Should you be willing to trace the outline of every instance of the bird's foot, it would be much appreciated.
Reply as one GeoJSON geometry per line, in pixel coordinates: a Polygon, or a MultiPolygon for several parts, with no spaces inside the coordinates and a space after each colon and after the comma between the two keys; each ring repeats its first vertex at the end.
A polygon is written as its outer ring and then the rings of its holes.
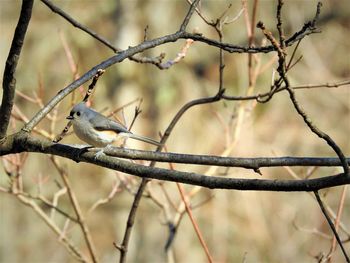
{"type": "Polygon", "coordinates": [[[82,154],[85,154],[83,153],[88,152],[89,149],[94,147],[90,146],[85,146],[85,147],[77,149],[76,150],[76,154],[75,152],[76,158],[76,162],[79,162],[79,160],[82,154]]]}
{"type": "Polygon", "coordinates": [[[101,157],[103,156],[107,156],[106,155],[104,152],[104,151],[109,149],[113,147],[112,145],[108,145],[106,146],[100,150],[95,154],[95,160],[96,160],[101,157]]]}
{"type": "Polygon", "coordinates": [[[101,157],[105,156],[104,149],[103,147],[102,149],[98,151],[95,155],[94,160],[95,158],[95,161],[101,157]]]}

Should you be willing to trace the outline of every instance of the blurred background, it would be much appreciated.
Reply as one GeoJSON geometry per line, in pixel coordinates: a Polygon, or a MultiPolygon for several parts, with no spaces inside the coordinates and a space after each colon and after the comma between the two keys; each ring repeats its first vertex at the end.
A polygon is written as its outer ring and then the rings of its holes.
{"type": "MultiPolygon", "coordinates": [[[[308,193],[286,193],[229,191],[201,189],[186,185],[195,217],[215,262],[315,262],[318,256],[327,254],[331,248],[332,234],[313,196],[308,193]]],[[[268,103],[222,101],[192,108],[183,116],[168,140],[167,147],[168,152],[220,155],[243,157],[302,156],[336,156],[330,147],[311,132],[296,113],[287,93],[281,91],[268,103]]],[[[92,106],[105,114],[122,107],[116,115],[128,126],[132,121],[135,107],[141,102],[142,112],[132,129],[137,134],[159,139],[159,132],[164,132],[173,117],[184,104],[194,99],[214,95],[219,85],[219,49],[195,41],[190,47],[185,58],[168,70],[160,70],[153,65],[141,64],[126,60],[107,69],[97,83],[92,99],[92,106]]],[[[35,1],[31,20],[16,73],[17,85],[16,107],[9,132],[18,131],[23,125],[23,119],[31,117],[60,90],[93,67],[114,54],[110,49],[64,20],[39,1],[35,1]],[[26,96],[39,99],[32,103],[26,96]]],[[[56,157],[55,162],[67,172],[72,187],[87,219],[101,262],[116,262],[120,254],[113,244],[122,242],[128,213],[140,179],[103,168],[56,157]],[[116,188],[112,200],[87,213],[96,201],[109,195],[116,188]]],[[[148,40],[177,31],[189,7],[185,0],[130,0],[80,1],[52,1],[77,20],[107,39],[121,50],[143,42],[146,25],[148,40]]],[[[171,252],[166,255],[164,248],[168,235],[167,223],[174,222],[179,215],[180,196],[175,183],[152,181],[138,210],[128,253],[128,262],[165,262],[171,258],[178,262],[206,262],[206,257],[187,214],[182,215],[171,252]]],[[[292,85],[332,83],[350,78],[350,2],[345,0],[324,1],[318,26],[323,32],[305,37],[296,53],[296,58],[303,58],[288,74],[292,85]]],[[[12,195],[0,191],[0,262],[76,262],[59,242],[57,237],[32,209],[25,206],[12,195]]],[[[322,88],[296,91],[297,98],[314,123],[334,139],[346,155],[350,157],[350,88],[346,86],[332,89],[322,88]]],[[[34,196],[40,194],[51,200],[63,184],[52,157],[31,153],[21,168],[24,191],[34,196]]],[[[174,165],[179,170],[241,178],[266,178],[287,179],[324,176],[339,173],[341,168],[283,168],[261,169],[262,177],[252,171],[187,165],[174,165]]],[[[246,95],[248,90],[248,54],[225,54],[224,86],[228,95],[246,95]]],[[[1,0],[0,5],[0,70],[3,71],[20,10],[21,1],[1,0]]],[[[53,118],[42,120],[35,135],[53,139],[64,128],[72,103],[80,101],[89,82],[73,95],[67,97],[52,113],[53,118]]],[[[290,36],[314,17],[317,1],[285,1],[283,16],[286,35],[290,36]]],[[[277,66],[275,53],[254,55],[254,68],[258,73],[255,86],[249,90],[254,93],[269,91],[273,71],[277,66]]],[[[226,10],[229,18],[234,18],[242,8],[242,1],[226,1],[201,1],[202,14],[209,20],[216,20],[226,10]]],[[[239,45],[248,45],[246,22],[243,13],[237,20],[223,28],[223,41],[239,45]]],[[[256,21],[262,20],[268,29],[275,33],[276,1],[259,1],[256,21]]],[[[83,252],[88,253],[79,227],[57,213],[53,220],[61,230],[67,225],[67,234],[83,252]]],[[[165,61],[175,58],[185,44],[185,39],[143,52],[142,56],[153,57],[165,53],[165,61]]],[[[344,186],[321,191],[322,197],[333,212],[337,211],[344,186]]],[[[195,30],[210,38],[218,39],[217,33],[194,14],[188,27],[189,32],[195,30]]],[[[349,238],[350,207],[346,199],[341,221],[346,225],[340,232],[342,238],[349,238]]],[[[10,180],[4,171],[12,165],[4,158],[0,164],[0,186],[7,189],[10,180]]],[[[59,198],[58,206],[70,214],[75,214],[65,193],[59,198]]],[[[140,142],[128,141],[128,147],[150,150],[154,148],[140,142]]],[[[63,139],[62,143],[83,143],[72,134],[63,139]]],[[[338,248],[333,257],[333,262],[343,262],[343,256],[338,248]]],[[[255,45],[264,44],[262,33],[256,30],[255,45]]],[[[35,201],[48,214],[53,211],[39,201],[35,201]]],[[[247,1],[248,11],[251,18],[253,1],[247,1]]],[[[158,167],[170,168],[168,164],[157,164],[158,167]]]]}

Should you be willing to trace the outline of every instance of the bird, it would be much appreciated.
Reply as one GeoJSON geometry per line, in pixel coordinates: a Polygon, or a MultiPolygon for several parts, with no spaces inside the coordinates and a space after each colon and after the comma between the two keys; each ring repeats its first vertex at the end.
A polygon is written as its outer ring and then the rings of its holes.
{"type": "Polygon", "coordinates": [[[98,112],[91,108],[87,107],[84,102],[80,102],[73,107],[69,115],[66,119],[70,120],[73,126],[73,129],[78,138],[92,146],[97,147],[105,147],[109,146],[121,138],[129,138],[145,142],[154,145],[159,146],[162,144],[150,138],[134,134],[127,129],[124,125],[119,122],[110,119],[98,112]]]}

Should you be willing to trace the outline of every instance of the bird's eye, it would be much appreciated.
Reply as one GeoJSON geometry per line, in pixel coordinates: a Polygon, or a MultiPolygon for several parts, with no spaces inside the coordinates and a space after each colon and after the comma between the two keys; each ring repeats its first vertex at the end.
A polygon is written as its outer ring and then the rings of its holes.
{"type": "Polygon", "coordinates": [[[78,117],[79,115],[80,117],[81,113],[79,111],[76,113],[78,117]]]}

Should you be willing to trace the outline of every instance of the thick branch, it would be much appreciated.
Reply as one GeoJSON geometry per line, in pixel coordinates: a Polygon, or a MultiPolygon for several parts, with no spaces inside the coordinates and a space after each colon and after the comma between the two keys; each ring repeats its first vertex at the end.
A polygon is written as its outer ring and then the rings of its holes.
{"type": "Polygon", "coordinates": [[[33,0],[22,0],[22,6],[20,15],[15,31],[11,46],[4,70],[3,83],[3,94],[2,101],[0,109],[0,143],[5,136],[9,123],[14,100],[16,84],[16,80],[14,76],[22,47],[29,22],[31,17],[33,2],[33,0]]]}
{"type": "Polygon", "coordinates": [[[136,164],[116,158],[105,156],[96,159],[94,153],[86,153],[78,155],[79,150],[67,145],[57,144],[47,141],[37,139],[25,133],[21,132],[15,136],[14,143],[17,147],[17,152],[27,151],[30,152],[38,152],[62,156],[73,160],[96,164],[100,166],[108,168],[143,178],[154,179],[177,182],[201,186],[213,189],[259,190],[262,191],[316,191],[320,189],[342,185],[350,183],[350,177],[336,175],[313,179],[303,180],[273,180],[232,178],[208,176],[194,173],[170,170],[136,164]]]}
{"type": "MultiPolygon", "coordinates": [[[[184,154],[165,152],[155,152],[139,150],[114,147],[111,147],[104,149],[104,153],[109,156],[124,158],[135,160],[145,160],[159,162],[166,162],[187,164],[206,165],[230,167],[237,167],[251,169],[256,169],[264,167],[299,166],[316,166],[320,167],[343,166],[339,158],[325,157],[271,157],[244,158],[242,157],[224,157],[209,155],[200,155],[184,154]]],[[[347,158],[347,161],[350,165],[350,158],[347,158]]],[[[98,151],[97,147],[95,151],[98,151]]]]}

